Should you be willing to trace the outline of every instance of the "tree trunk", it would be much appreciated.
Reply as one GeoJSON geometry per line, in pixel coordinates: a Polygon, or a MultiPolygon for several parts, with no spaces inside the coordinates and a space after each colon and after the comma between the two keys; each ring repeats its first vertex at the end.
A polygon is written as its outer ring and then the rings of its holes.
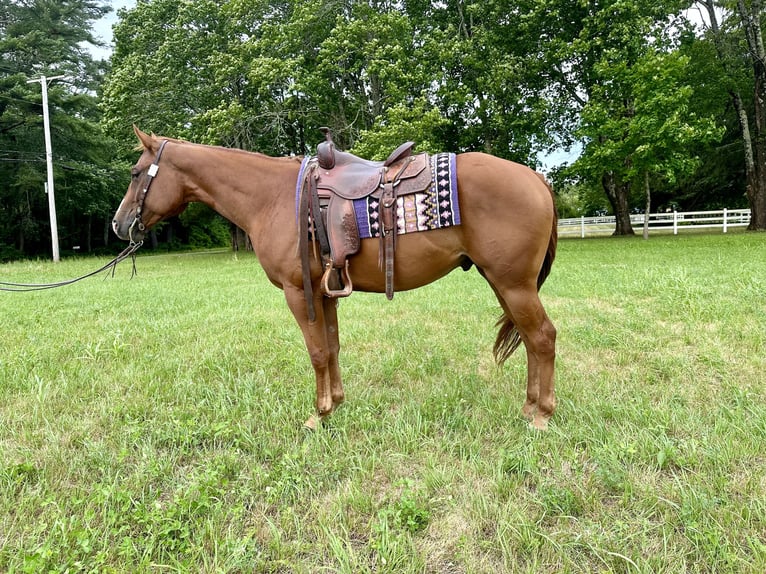
{"type": "Polygon", "coordinates": [[[92,251],[92,231],[93,217],[90,213],[87,218],[86,237],[86,252],[91,253],[92,251]]]}
{"type": "MultiPolygon", "coordinates": [[[[751,210],[751,219],[747,229],[752,230],[757,230],[762,231],[766,230],[766,184],[765,180],[762,172],[759,178],[759,188],[754,190],[749,190],[748,197],[751,210]]],[[[760,172],[764,171],[762,166],[760,172]]]]}
{"type": "Polygon", "coordinates": [[[104,235],[103,233],[104,246],[108,246],[109,244],[110,233],[112,229],[111,221],[107,218],[104,222],[104,235]]]}
{"type": "MultiPolygon", "coordinates": [[[[756,138],[751,137],[748,115],[738,92],[731,92],[732,101],[738,116],[742,140],[743,140],[746,183],[746,194],[751,212],[751,217],[748,230],[766,230],[766,167],[764,163],[766,156],[763,138],[758,135],[759,130],[758,121],[756,121],[756,138]]],[[[757,118],[760,109],[763,114],[763,102],[758,103],[758,97],[756,94],[755,114],[757,118]]]]}
{"type": "Polygon", "coordinates": [[[246,251],[252,251],[252,246],[246,232],[234,224],[230,222],[230,230],[232,246],[232,250],[236,252],[242,249],[246,251]]]}
{"type": "Polygon", "coordinates": [[[602,178],[602,185],[612,208],[616,222],[614,236],[630,236],[635,235],[630,219],[628,200],[630,193],[630,183],[617,181],[613,172],[606,172],[602,178]]]}
{"type": "MultiPolygon", "coordinates": [[[[746,183],[746,194],[751,211],[750,230],[766,230],[766,142],[766,58],[761,27],[763,8],[760,0],[751,1],[749,9],[744,0],[737,0],[737,10],[748,47],[753,69],[754,108],[753,113],[755,138],[751,134],[749,113],[745,108],[740,94],[733,81],[729,78],[729,92],[737,117],[743,142],[746,183]]],[[[726,49],[724,45],[716,11],[720,3],[715,0],[700,0],[701,4],[706,8],[715,47],[722,64],[726,66],[726,49]]]]}
{"type": "Polygon", "coordinates": [[[766,230],[766,96],[766,64],[760,55],[753,59],[753,64],[755,80],[754,97],[755,135],[753,143],[753,154],[755,158],[752,175],[748,174],[747,196],[751,211],[751,218],[748,230],[766,230]]]}
{"type": "Polygon", "coordinates": [[[743,0],[738,0],[737,5],[742,26],[747,40],[753,71],[754,106],[753,111],[754,137],[750,136],[747,114],[737,92],[730,93],[739,117],[745,151],[745,160],[747,188],[746,193],[751,211],[750,230],[766,230],[766,50],[764,46],[761,24],[763,8],[760,0],[753,0],[748,8],[743,0]]]}
{"type": "Polygon", "coordinates": [[[644,215],[643,228],[643,239],[648,241],[649,235],[649,218],[651,206],[651,195],[650,190],[649,175],[648,170],[645,174],[645,189],[646,199],[644,215]]]}

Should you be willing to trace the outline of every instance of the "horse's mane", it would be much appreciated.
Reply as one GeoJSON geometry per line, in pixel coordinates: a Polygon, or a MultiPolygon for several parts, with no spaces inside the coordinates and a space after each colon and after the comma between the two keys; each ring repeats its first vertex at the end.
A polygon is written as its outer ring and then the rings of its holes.
{"type": "MultiPolygon", "coordinates": [[[[288,162],[302,162],[304,156],[300,155],[276,157],[259,152],[244,150],[244,149],[221,146],[216,146],[204,144],[200,144],[176,138],[159,136],[152,132],[150,136],[154,139],[166,140],[173,143],[196,147],[204,147],[226,152],[261,156],[266,158],[288,162]]],[[[139,143],[134,149],[137,151],[144,151],[143,143],[139,143]]]]}

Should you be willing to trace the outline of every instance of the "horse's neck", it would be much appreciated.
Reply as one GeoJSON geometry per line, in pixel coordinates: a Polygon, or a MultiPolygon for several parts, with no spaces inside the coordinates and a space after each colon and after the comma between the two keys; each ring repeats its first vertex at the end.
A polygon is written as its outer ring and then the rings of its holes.
{"type": "Polygon", "coordinates": [[[258,217],[262,214],[261,205],[273,205],[277,201],[293,201],[294,194],[289,191],[295,187],[300,161],[289,158],[274,158],[260,154],[209,146],[191,146],[182,169],[188,178],[189,200],[204,203],[246,231],[251,232],[259,225],[258,217]]]}

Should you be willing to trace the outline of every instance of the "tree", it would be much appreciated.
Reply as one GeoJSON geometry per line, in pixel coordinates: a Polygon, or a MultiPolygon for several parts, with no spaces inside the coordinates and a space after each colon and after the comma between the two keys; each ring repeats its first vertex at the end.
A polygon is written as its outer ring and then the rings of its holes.
{"type": "Polygon", "coordinates": [[[421,0],[408,0],[404,6],[417,32],[416,43],[422,47],[417,58],[429,63],[424,89],[429,99],[448,122],[442,129],[445,147],[458,151],[479,150],[535,167],[537,152],[553,141],[547,114],[549,103],[542,75],[537,73],[538,62],[535,56],[539,39],[527,34],[521,14],[524,2],[501,0],[450,0],[438,3],[421,0]]]}
{"type": "MultiPolygon", "coordinates": [[[[534,166],[541,150],[578,143],[586,154],[566,175],[578,185],[569,188],[599,187],[617,217],[616,234],[633,234],[629,214],[647,181],[667,198],[686,181],[713,134],[710,121],[717,110],[695,110],[692,103],[700,91],[685,49],[696,44],[679,14],[689,0],[615,0],[572,2],[568,0],[306,0],[191,0],[184,2],[152,0],[123,13],[115,31],[116,49],[103,100],[107,132],[133,146],[131,123],[169,135],[279,155],[312,153],[319,138],[318,127],[329,125],[339,146],[372,157],[383,157],[404,139],[414,139],[423,150],[480,150],[534,166]]],[[[600,206],[602,202],[590,197],[582,205],[600,206]]]]}
{"type": "Polygon", "coordinates": [[[60,238],[63,249],[77,245],[88,248],[92,246],[94,226],[103,229],[113,207],[114,199],[109,184],[116,176],[108,151],[111,147],[101,132],[95,94],[103,71],[103,63],[95,62],[83,47],[84,43],[97,43],[90,31],[91,23],[107,12],[109,8],[94,0],[32,0],[28,1],[0,0],[0,102],[0,152],[4,161],[0,162],[0,241],[8,257],[49,251],[50,242],[47,201],[43,192],[45,169],[40,87],[26,82],[41,76],[65,75],[65,79],[51,83],[49,93],[60,238]]]}
{"type": "MultiPolygon", "coordinates": [[[[582,126],[579,132],[587,141],[584,153],[575,164],[575,168],[591,174],[607,174],[612,182],[620,182],[633,188],[643,188],[645,195],[644,237],[647,237],[648,216],[651,204],[650,179],[663,180],[672,183],[693,172],[699,161],[693,154],[694,147],[720,138],[722,130],[717,128],[713,118],[702,116],[691,110],[689,104],[694,88],[683,83],[689,59],[678,52],[669,52],[655,48],[648,51],[630,66],[624,62],[614,62],[601,74],[611,76],[612,82],[594,89],[581,115],[582,126]],[[614,90],[620,89],[619,114],[609,108],[615,103],[614,90]]],[[[604,184],[611,203],[627,201],[627,195],[620,196],[616,191],[617,186],[604,184]]],[[[621,234],[632,234],[632,228],[622,230],[621,234]]],[[[621,211],[627,211],[628,205],[621,205],[621,211]]]]}
{"type": "Polygon", "coordinates": [[[650,54],[657,51],[671,52],[675,47],[672,32],[680,28],[680,21],[674,17],[685,5],[684,1],[664,2],[657,0],[609,0],[602,2],[570,2],[566,0],[521,0],[518,7],[519,34],[528,50],[527,67],[534,75],[531,85],[539,85],[540,77],[544,78],[544,94],[549,103],[546,113],[546,123],[562,146],[581,139],[587,156],[569,171],[594,185],[601,186],[608,199],[616,218],[615,235],[625,235],[634,233],[630,221],[630,201],[634,183],[629,174],[631,162],[630,151],[623,129],[634,120],[635,110],[631,70],[650,54]]]}
{"type": "Polygon", "coordinates": [[[157,0],[150,2],[139,2],[134,9],[120,11],[121,20],[114,28],[115,49],[111,61],[111,69],[104,83],[102,98],[104,113],[103,124],[108,133],[117,139],[133,142],[132,124],[137,124],[146,129],[169,135],[181,136],[193,129],[189,123],[217,105],[229,95],[225,92],[230,86],[221,81],[217,69],[220,54],[228,54],[231,33],[222,0],[198,0],[180,3],[173,0],[157,0]]]}
{"type": "Polygon", "coordinates": [[[129,126],[135,122],[155,130],[210,143],[222,143],[278,155],[311,152],[319,139],[319,126],[330,126],[340,147],[383,153],[371,149],[377,130],[387,131],[393,138],[392,119],[403,119],[421,131],[415,138],[437,149],[480,150],[534,164],[535,150],[545,142],[539,115],[529,113],[533,101],[545,101],[536,90],[520,91],[523,66],[505,36],[514,23],[502,14],[505,4],[458,0],[446,4],[368,0],[327,1],[196,0],[180,4],[166,0],[153,0],[124,13],[115,31],[116,47],[112,69],[104,93],[105,124],[110,134],[130,139],[129,126]]]}
{"type": "Polygon", "coordinates": [[[708,19],[708,34],[715,47],[721,63],[720,71],[726,85],[737,119],[741,136],[746,184],[746,194],[751,210],[751,219],[748,230],[766,230],[766,57],[761,24],[765,14],[761,0],[742,0],[730,1],[702,0],[698,3],[704,8],[708,19]],[[749,101],[743,92],[741,76],[744,70],[740,64],[744,59],[749,70],[747,88],[750,92],[749,101]],[[724,28],[718,23],[718,13],[724,14],[724,28]]]}
{"type": "Polygon", "coordinates": [[[448,121],[442,116],[437,108],[428,103],[427,99],[422,96],[409,105],[400,103],[386,109],[381,116],[377,117],[375,123],[371,129],[362,131],[354,148],[354,152],[363,157],[373,159],[384,160],[397,146],[406,141],[416,141],[418,151],[424,151],[435,153],[443,150],[443,145],[438,136],[448,126],[448,121]]]}

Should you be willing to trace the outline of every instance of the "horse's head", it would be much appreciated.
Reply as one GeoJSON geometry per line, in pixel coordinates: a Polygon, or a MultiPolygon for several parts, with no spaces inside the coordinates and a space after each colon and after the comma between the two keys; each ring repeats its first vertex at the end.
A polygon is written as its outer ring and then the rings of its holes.
{"type": "Polygon", "coordinates": [[[143,152],[138,161],[131,170],[131,183],[113,219],[113,230],[120,239],[136,242],[142,241],[147,231],[159,222],[182,212],[186,206],[183,187],[178,173],[165,149],[169,141],[144,133],[134,125],[134,130],[143,148],[143,152]]]}

